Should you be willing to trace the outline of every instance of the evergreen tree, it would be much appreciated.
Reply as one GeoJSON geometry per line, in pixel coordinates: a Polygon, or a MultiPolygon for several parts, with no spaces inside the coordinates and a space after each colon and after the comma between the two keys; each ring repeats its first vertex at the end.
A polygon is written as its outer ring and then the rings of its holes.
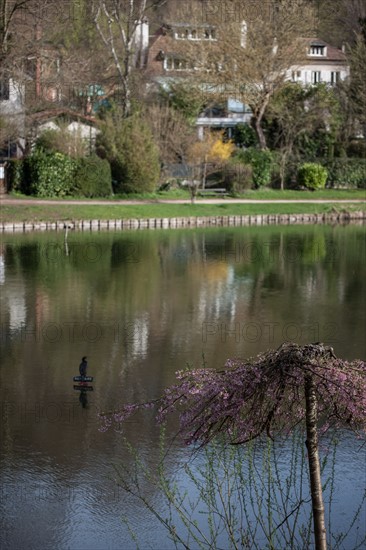
{"type": "Polygon", "coordinates": [[[111,165],[114,193],[136,193],[151,192],[155,190],[160,176],[159,152],[149,127],[139,114],[135,114],[125,119],[122,110],[114,109],[105,116],[101,126],[102,130],[97,139],[97,151],[100,156],[108,159],[111,165]]]}

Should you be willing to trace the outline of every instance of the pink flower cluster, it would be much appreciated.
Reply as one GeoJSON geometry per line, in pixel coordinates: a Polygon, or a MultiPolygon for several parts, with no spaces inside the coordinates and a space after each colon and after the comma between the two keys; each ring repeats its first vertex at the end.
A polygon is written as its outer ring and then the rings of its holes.
{"type": "Polygon", "coordinates": [[[166,389],[162,397],[155,402],[125,405],[120,411],[103,415],[104,429],[108,429],[113,424],[122,423],[140,408],[158,405],[157,422],[163,423],[167,416],[176,411],[180,412],[180,424],[182,435],[187,443],[197,442],[203,445],[219,434],[223,434],[234,444],[244,443],[264,433],[270,437],[280,433],[287,433],[305,419],[304,377],[311,375],[315,382],[319,417],[325,428],[344,425],[362,433],[366,427],[366,365],[364,361],[345,362],[335,357],[332,349],[320,344],[311,344],[301,347],[296,344],[286,343],[276,350],[270,350],[253,359],[243,360],[229,359],[222,371],[205,368],[177,372],[178,383],[166,389]]]}

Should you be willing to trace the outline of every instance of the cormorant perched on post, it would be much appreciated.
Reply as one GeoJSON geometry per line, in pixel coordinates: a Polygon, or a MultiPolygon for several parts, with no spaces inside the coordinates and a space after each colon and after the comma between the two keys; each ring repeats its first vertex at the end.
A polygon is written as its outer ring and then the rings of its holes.
{"type": "Polygon", "coordinates": [[[87,357],[85,356],[81,358],[83,359],[82,360],[79,366],[79,372],[81,376],[86,376],[87,372],[87,360],[86,362],[87,357]]]}

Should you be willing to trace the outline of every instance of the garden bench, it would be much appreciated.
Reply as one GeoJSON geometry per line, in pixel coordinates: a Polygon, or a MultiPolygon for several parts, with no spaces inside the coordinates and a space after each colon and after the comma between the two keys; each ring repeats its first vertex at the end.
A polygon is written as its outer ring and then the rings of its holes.
{"type": "Polygon", "coordinates": [[[226,196],[229,194],[225,188],[209,188],[205,189],[202,189],[198,190],[198,195],[203,196],[226,196]]]}

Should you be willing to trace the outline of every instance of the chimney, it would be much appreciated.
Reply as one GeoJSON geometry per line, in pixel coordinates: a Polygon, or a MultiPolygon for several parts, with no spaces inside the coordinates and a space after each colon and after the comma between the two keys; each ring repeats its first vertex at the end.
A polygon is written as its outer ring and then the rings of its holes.
{"type": "Polygon", "coordinates": [[[346,44],[344,43],[342,43],[341,49],[344,54],[346,53],[346,44]]]}

